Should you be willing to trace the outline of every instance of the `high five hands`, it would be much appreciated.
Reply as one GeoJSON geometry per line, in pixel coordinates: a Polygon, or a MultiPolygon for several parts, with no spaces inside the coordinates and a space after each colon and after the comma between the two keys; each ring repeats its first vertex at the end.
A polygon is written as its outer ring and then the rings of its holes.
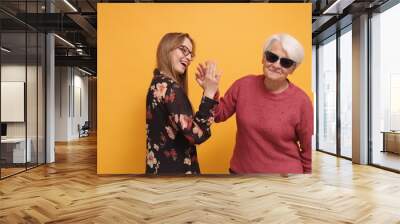
{"type": "Polygon", "coordinates": [[[220,71],[217,71],[217,66],[215,62],[211,61],[206,61],[204,65],[201,62],[197,67],[196,76],[196,80],[199,85],[203,88],[204,92],[204,96],[209,97],[207,98],[213,99],[215,95],[218,90],[220,78],[221,78],[221,74],[220,71]]]}

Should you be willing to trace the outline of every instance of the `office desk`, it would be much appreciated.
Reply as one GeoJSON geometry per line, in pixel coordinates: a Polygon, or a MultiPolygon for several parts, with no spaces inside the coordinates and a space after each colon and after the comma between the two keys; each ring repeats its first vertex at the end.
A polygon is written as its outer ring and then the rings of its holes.
{"type": "Polygon", "coordinates": [[[31,162],[31,146],[32,142],[30,138],[25,142],[25,138],[7,138],[5,139],[1,139],[1,153],[2,159],[4,159],[6,163],[20,163],[31,162]],[[25,154],[25,144],[27,141],[27,149],[25,154]]]}
{"type": "Polygon", "coordinates": [[[394,132],[392,131],[389,131],[385,132],[380,132],[383,133],[383,151],[381,152],[390,152],[400,154],[400,132],[398,131],[394,132]]]}

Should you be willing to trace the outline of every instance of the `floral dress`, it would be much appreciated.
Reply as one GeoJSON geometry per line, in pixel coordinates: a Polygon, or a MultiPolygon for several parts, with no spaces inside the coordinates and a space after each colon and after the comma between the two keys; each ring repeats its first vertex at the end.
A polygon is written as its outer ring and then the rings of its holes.
{"type": "Polygon", "coordinates": [[[210,127],[214,120],[214,111],[218,102],[203,96],[198,112],[194,114],[191,104],[186,94],[181,86],[170,78],[163,75],[156,69],[154,72],[154,76],[147,94],[146,107],[147,150],[146,163],[146,174],[199,174],[200,172],[195,144],[199,144],[207,140],[211,135],[210,127]]]}

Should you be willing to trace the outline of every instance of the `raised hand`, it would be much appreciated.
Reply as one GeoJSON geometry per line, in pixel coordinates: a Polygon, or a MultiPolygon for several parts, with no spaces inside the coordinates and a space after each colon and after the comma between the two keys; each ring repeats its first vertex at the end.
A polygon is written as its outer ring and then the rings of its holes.
{"type": "Polygon", "coordinates": [[[201,87],[202,87],[204,91],[204,95],[209,98],[213,99],[215,94],[218,90],[219,83],[221,75],[218,71],[217,73],[217,67],[215,62],[211,61],[207,61],[206,60],[205,65],[201,64],[197,67],[196,78],[196,80],[201,87]]]}
{"type": "Polygon", "coordinates": [[[199,85],[204,89],[204,81],[207,71],[207,67],[201,63],[199,63],[198,67],[197,65],[197,70],[195,74],[196,76],[196,80],[199,85]]]}

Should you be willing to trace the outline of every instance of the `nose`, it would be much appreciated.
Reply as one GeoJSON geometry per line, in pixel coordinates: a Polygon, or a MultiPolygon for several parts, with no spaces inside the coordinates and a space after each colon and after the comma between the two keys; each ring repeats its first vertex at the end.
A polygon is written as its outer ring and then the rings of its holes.
{"type": "Polygon", "coordinates": [[[276,68],[282,68],[280,64],[280,59],[279,59],[273,63],[272,64],[273,67],[276,68]]]}

